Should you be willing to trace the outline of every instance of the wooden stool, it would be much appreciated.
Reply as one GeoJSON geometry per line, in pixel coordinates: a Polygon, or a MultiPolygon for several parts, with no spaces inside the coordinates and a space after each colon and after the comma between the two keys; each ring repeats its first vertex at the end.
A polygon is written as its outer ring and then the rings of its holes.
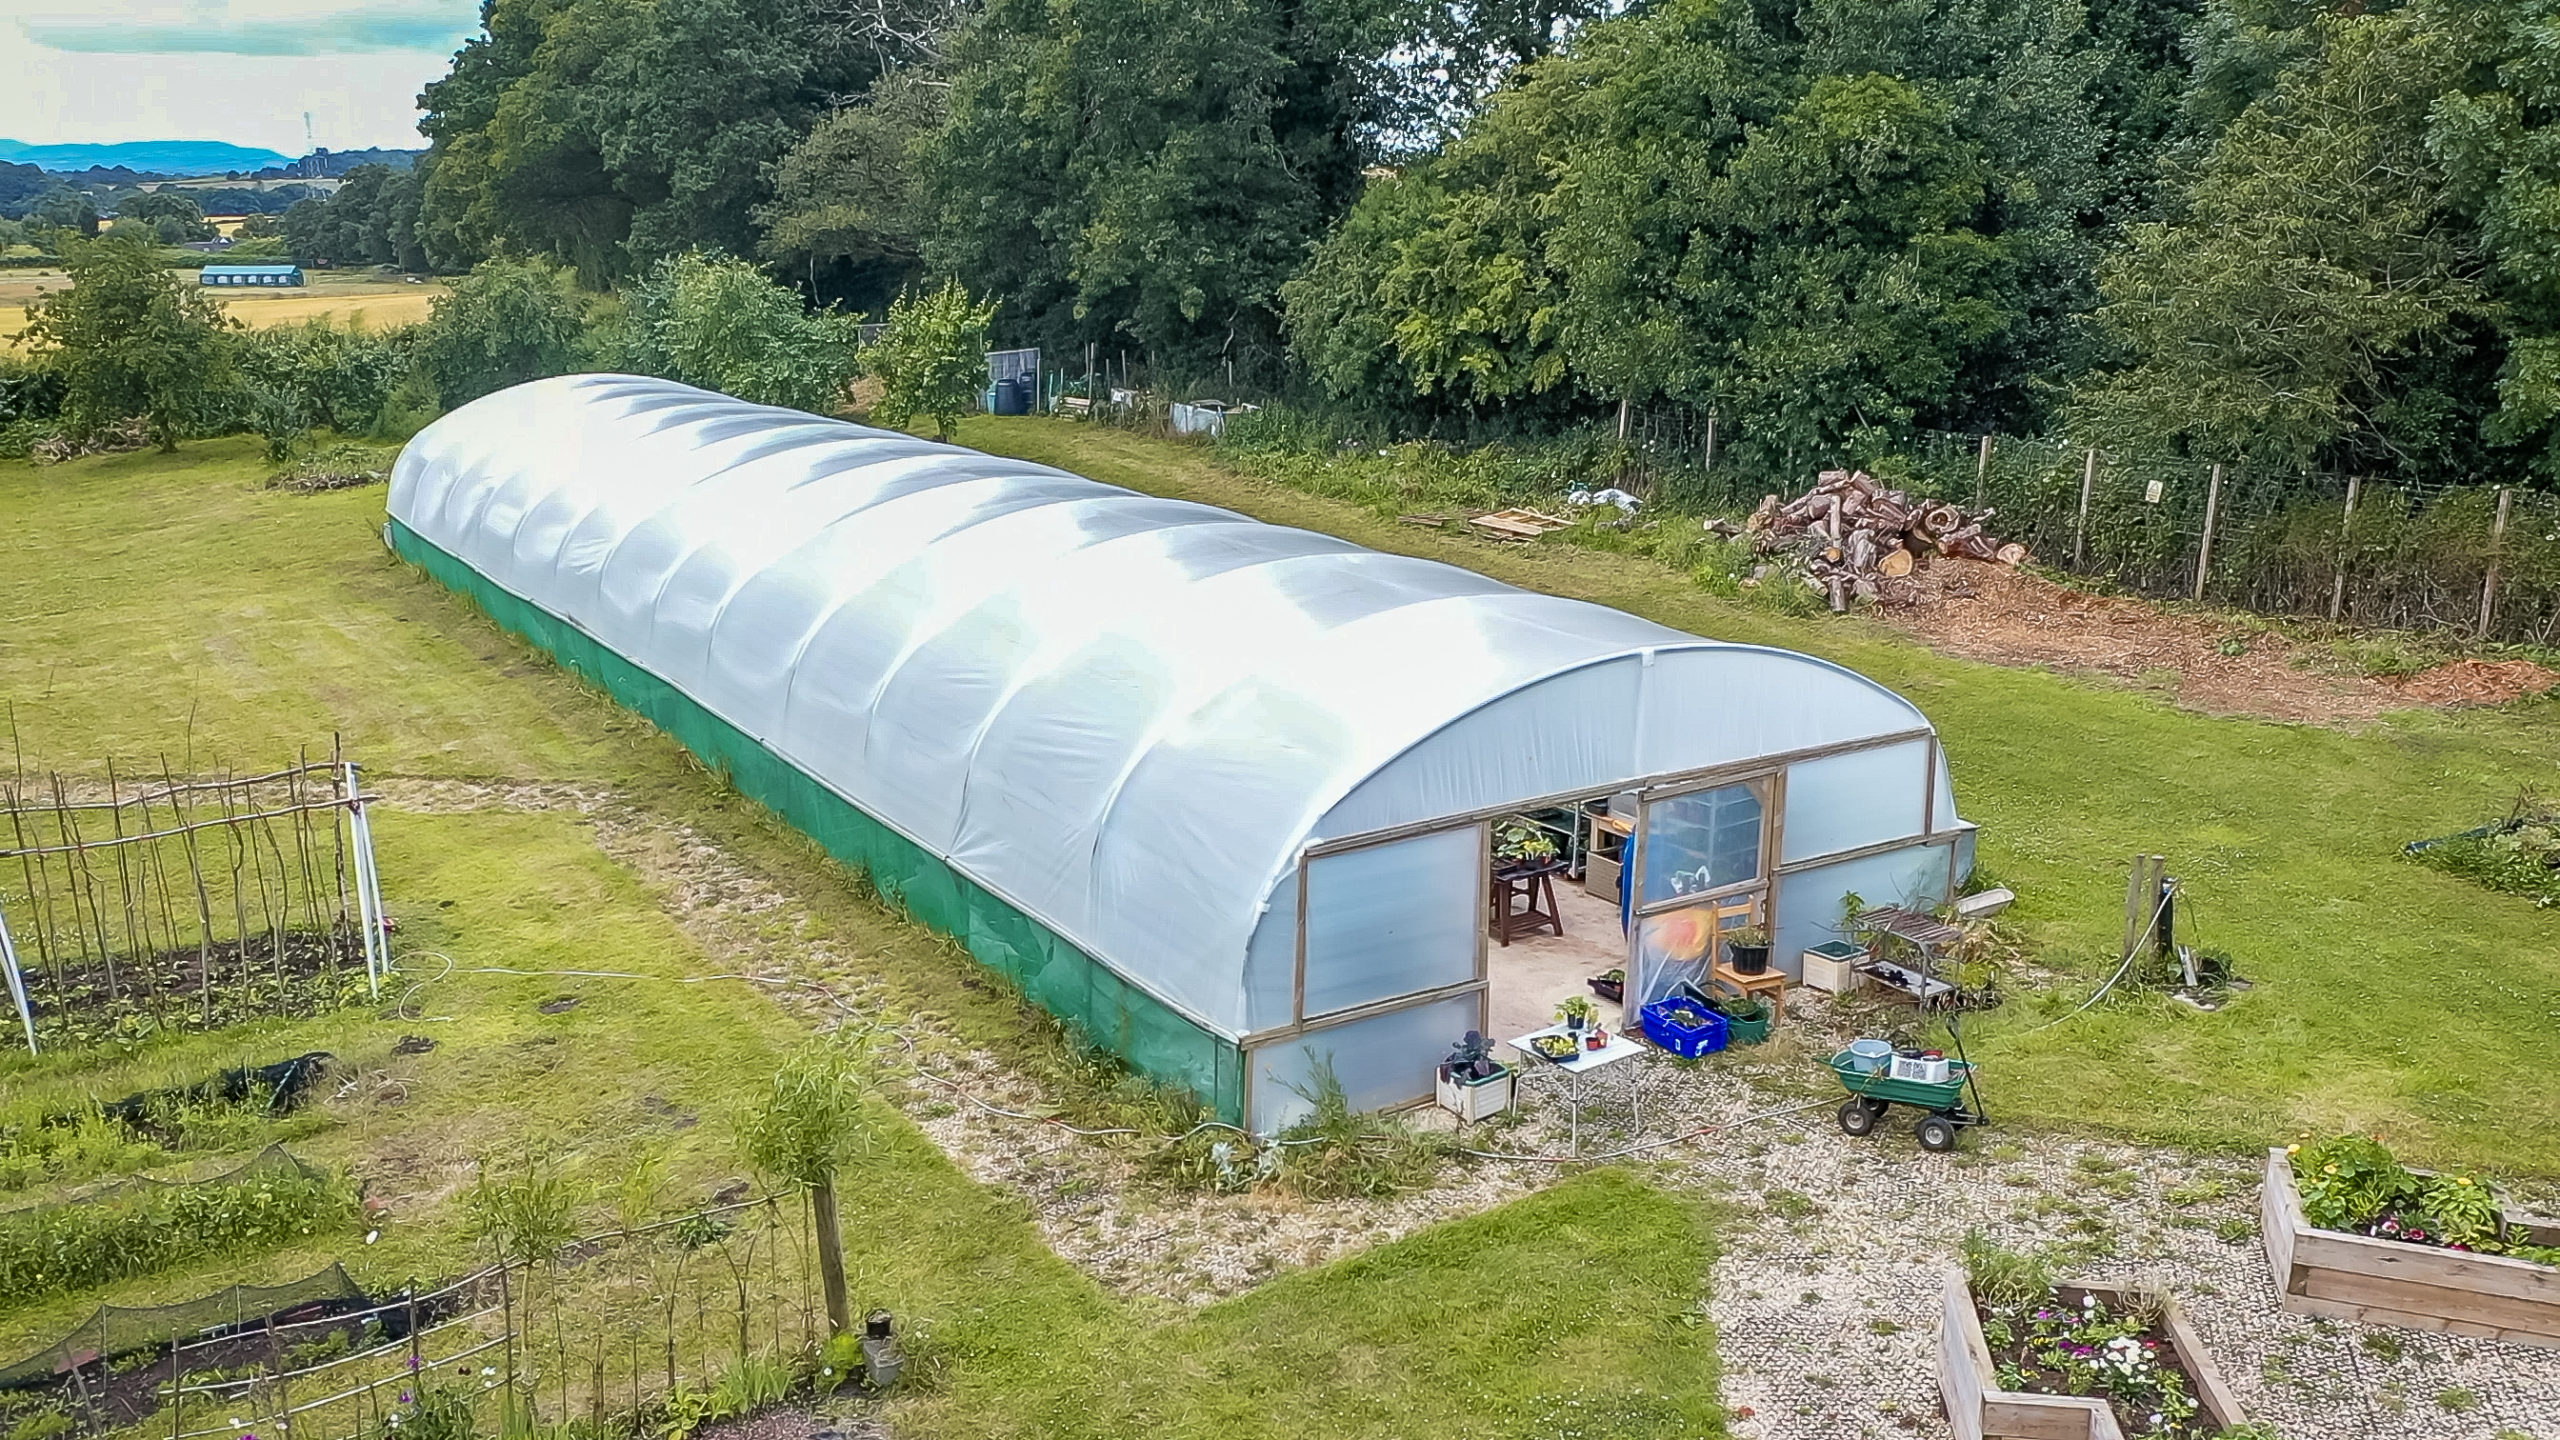
{"type": "Polygon", "coordinates": [[[1788,981],[1785,973],[1773,966],[1759,974],[1744,974],[1731,968],[1725,960],[1719,958],[1712,965],[1710,975],[1711,985],[1728,988],[1745,998],[1763,996],[1769,1004],[1773,1026],[1782,1019],[1783,993],[1788,981]]]}
{"type": "Polygon", "coordinates": [[[1564,932],[1553,888],[1553,877],[1564,868],[1561,862],[1550,862],[1537,868],[1508,872],[1493,872],[1491,886],[1495,936],[1501,945],[1508,947],[1517,927],[1525,927],[1531,935],[1549,930],[1560,938],[1564,932]],[[1513,900],[1526,900],[1526,908],[1515,912],[1513,900]]]}

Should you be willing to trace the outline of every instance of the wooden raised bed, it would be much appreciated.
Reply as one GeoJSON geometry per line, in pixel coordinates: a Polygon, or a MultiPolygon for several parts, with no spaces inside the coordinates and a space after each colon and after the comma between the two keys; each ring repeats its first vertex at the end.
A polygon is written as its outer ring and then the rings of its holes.
{"type": "MultiPolygon", "coordinates": [[[[1961,1269],[1947,1275],[1939,1334],[1939,1371],[1942,1400],[1956,1440],[2126,1440],[2106,1400],[2008,1391],[1997,1388],[1996,1373],[1968,1281],[1961,1269]]],[[[2175,1302],[2167,1302],[2162,1326],[2174,1359],[2192,1382],[2203,1418],[2224,1429],[2244,1422],[2239,1406],[2175,1302]]],[[[2125,1292],[2118,1287],[2067,1281],[2057,1288],[2057,1300],[2076,1305],[2081,1294],[2092,1294],[2121,1303],[2125,1292]]]]}
{"type": "MultiPolygon", "coordinates": [[[[2284,1308],[2364,1323],[2434,1331],[2560,1349],[2560,1269],[2514,1258],[2457,1251],[2311,1227],[2305,1216],[2286,1151],[2270,1150],[2262,1203],[2264,1245],[2284,1308]]],[[[2509,1211],[2505,1222],[2544,1246],[2560,1244],[2560,1222],[2509,1211]]]]}

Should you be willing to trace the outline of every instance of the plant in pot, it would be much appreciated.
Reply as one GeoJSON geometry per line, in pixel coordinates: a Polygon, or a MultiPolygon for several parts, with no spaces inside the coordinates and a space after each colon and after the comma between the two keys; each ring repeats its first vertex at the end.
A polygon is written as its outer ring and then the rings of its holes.
{"type": "Polygon", "coordinates": [[[1492,1044],[1481,1032],[1469,1030],[1438,1068],[1438,1096],[1440,1104],[1466,1122],[1485,1119],[1509,1109],[1514,1099],[1514,1070],[1493,1057],[1492,1044]]]}
{"type": "Polygon", "coordinates": [[[1769,931],[1761,925],[1747,925],[1724,932],[1723,938],[1728,962],[1736,973],[1750,975],[1765,974],[1769,964],[1772,944],[1769,931]]]}
{"type": "Polygon", "coordinates": [[[1494,857],[1498,869],[1525,868],[1544,864],[1555,859],[1559,852],[1556,841],[1545,829],[1523,820],[1516,819],[1505,823],[1497,830],[1494,857]]]}
{"type": "Polygon", "coordinates": [[[1578,1032],[1590,1029],[1595,1022],[1598,1014],[1596,1005],[1588,997],[1576,995],[1568,997],[1557,1005],[1555,1012],[1557,1021],[1571,1031],[1578,1032]]]}
{"type": "Polygon", "coordinates": [[[1719,996],[1712,1001],[1714,1009],[1726,1018],[1731,1039],[1735,1044],[1757,1044],[1766,1039],[1770,1031],[1773,1018],[1770,1006],[1764,999],[1754,996],[1719,996]]]}

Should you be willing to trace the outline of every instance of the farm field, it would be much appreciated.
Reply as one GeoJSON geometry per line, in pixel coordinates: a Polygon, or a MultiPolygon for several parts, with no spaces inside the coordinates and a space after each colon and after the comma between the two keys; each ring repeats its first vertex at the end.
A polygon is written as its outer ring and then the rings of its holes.
{"type": "MultiPolygon", "coordinates": [[[[267,292],[226,293],[221,297],[228,313],[253,329],[296,323],[325,316],[341,324],[360,322],[380,330],[424,321],[433,298],[443,292],[442,284],[429,280],[414,285],[403,279],[308,270],[309,284],[304,288],[267,292]]],[[[0,346],[16,348],[27,323],[27,306],[39,290],[58,288],[66,282],[58,271],[0,271],[0,346]]]]}
{"type": "Polygon", "coordinates": [[[1702,592],[1685,576],[1646,560],[1549,543],[1511,547],[1413,528],[1374,510],[1244,477],[1195,447],[1041,420],[975,417],[960,442],[1061,466],[1111,483],[1220,506],[1478,570],[1519,585],[1616,606],[1697,634],[1809,651],[1859,670],[1912,697],[1943,733],[1962,815],[1982,825],[1981,866],[2022,897],[2012,913],[2052,977],[2041,994],[1967,1021],[1967,1042],[1993,1078],[1990,1105],[2005,1119],[2239,1152],[2313,1132],[2362,1129],[2417,1157],[2520,1176],[2560,1177],[2560,1115],[2547,1106],[2548,1038],[2560,1013],[2560,954],[2548,912],[2402,861],[2400,846],[2503,816],[2520,789],[2560,768],[2560,699],[2538,698],[2484,711],[2407,710],[2351,729],[2206,716],[2124,683],[1947,658],[1864,618],[1789,618],[1702,592]],[[2200,1014],[2163,997],[2126,999],[2063,1019],[2115,966],[2127,869],[2135,853],[2160,853],[2188,884],[2194,936],[2231,954],[2255,987],[2219,1013],[2200,1014]]]}
{"type": "MultiPolygon", "coordinates": [[[[255,441],[229,440],[48,466],[0,465],[0,524],[35,561],[0,573],[0,683],[21,764],[87,778],[170,765],[198,773],[259,767],[339,735],[383,797],[373,819],[403,972],[379,1004],[143,1045],[0,1057],[0,1126],[239,1064],[324,1048],[349,1081],[311,1111],[168,1159],[154,1174],[202,1176],[240,1164],[273,1139],[313,1165],[348,1167],[377,1209],[264,1250],[0,1307],[0,1364],[46,1343],[100,1304],[147,1305],[302,1275],[336,1260],[373,1293],[465,1271],[490,1254],[469,1221],[477,1161],[507,1173],[539,1163],[575,1193],[582,1232],[603,1231],[643,1170],[650,1211],[679,1214],[746,1176],[733,1125],[784,1052],[834,1009],[811,990],[709,977],[749,973],[824,986],[937,1065],[990,1052],[1072,1094],[1075,1058],[1047,1028],[632,718],[533,657],[379,548],[380,487],[305,496],[264,489],[255,441]],[[713,851],[731,865],[706,886],[688,863],[713,851]],[[710,908],[730,917],[716,952],[701,916],[710,908]]],[[[1054,1252],[1019,1192],[973,1180],[882,1087],[869,1146],[841,1192],[856,1306],[898,1313],[920,1376],[880,1417],[899,1435],[1224,1436],[1508,1434],[1585,1419],[1597,1434],[1721,1435],[1715,1330],[1703,1322],[1716,1208],[1617,1171],[1598,1173],[1193,1307],[1107,1286],[1054,1252]]],[[[598,1333],[654,1310],[654,1278],[588,1259],[550,1280],[598,1333]]],[[[684,1329],[682,1365],[694,1377],[727,1363],[718,1309],[684,1329]]],[[[0,1195],[0,1209],[65,1198],[130,1166],[105,1166],[0,1195]]],[[[717,1303],[731,1275],[701,1258],[685,1282],[717,1303]]],[[[758,1299],[776,1319],[808,1305],[788,1284],[758,1299]]]]}

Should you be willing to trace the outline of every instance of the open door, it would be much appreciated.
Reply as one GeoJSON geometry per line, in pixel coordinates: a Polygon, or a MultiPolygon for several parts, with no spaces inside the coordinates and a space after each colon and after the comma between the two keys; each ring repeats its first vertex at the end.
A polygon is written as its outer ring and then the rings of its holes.
{"type": "Polygon", "coordinates": [[[1705,989],[1725,932],[1766,921],[1769,778],[1641,796],[1631,866],[1627,1003],[1631,1010],[1664,997],[1682,981],[1705,989]]]}

